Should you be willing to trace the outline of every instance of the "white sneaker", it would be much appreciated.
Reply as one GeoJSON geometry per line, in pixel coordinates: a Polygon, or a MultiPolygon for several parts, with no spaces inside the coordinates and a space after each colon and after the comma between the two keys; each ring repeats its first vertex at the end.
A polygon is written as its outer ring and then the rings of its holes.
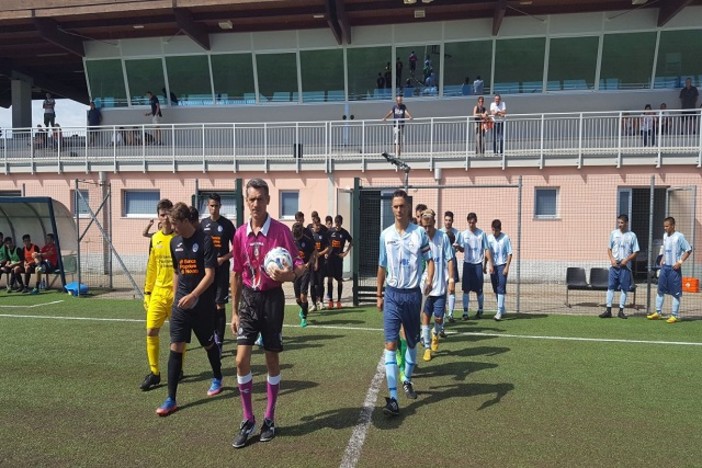
{"type": "Polygon", "coordinates": [[[499,311],[495,314],[494,319],[495,321],[499,321],[502,320],[503,314],[501,311],[499,311]]]}

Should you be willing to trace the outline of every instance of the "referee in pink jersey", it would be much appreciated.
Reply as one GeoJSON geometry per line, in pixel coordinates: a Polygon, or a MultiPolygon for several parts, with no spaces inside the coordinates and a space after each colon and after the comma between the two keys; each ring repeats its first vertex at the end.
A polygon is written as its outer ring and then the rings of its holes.
{"type": "Polygon", "coordinates": [[[237,366],[237,378],[243,412],[243,420],[232,444],[236,448],[243,448],[255,430],[256,424],[252,406],[252,396],[253,382],[250,363],[252,348],[260,332],[263,339],[267,371],[267,403],[260,434],[260,442],[266,442],[275,437],[275,407],[280,385],[280,373],[279,354],[283,349],[281,332],[284,318],[285,297],[282,288],[282,282],[293,281],[304,272],[305,265],[297,255],[293,255],[295,265],[289,265],[282,269],[275,269],[269,273],[264,269],[264,260],[267,253],[275,247],[282,247],[292,254],[297,252],[292,233],[287,226],[271,218],[267,211],[270,200],[269,188],[265,180],[254,178],[246,184],[245,200],[250,213],[250,221],[235,231],[232,248],[234,264],[231,277],[232,307],[231,329],[237,340],[236,362],[237,366]]]}

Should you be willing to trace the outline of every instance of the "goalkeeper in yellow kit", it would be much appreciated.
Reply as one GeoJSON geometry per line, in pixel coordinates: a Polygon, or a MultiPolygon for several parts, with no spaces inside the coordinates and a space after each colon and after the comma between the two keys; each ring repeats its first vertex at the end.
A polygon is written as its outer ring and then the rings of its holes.
{"type": "Polygon", "coordinates": [[[147,354],[150,370],[140,387],[143,391],[147,391],[159,384],[161,379],[159,365],[160,344],[159,333],[166,319],[170,317],[173,300],[173,283],[174,271],[170,248],[170,243],[175,234],[168,218],[173,205],[169,199],[161,199],[157,206],[160,229],[151,237],[144,290],[144,305],[146,312],[146,328],[147,332],[146,341],[147,354]]]}

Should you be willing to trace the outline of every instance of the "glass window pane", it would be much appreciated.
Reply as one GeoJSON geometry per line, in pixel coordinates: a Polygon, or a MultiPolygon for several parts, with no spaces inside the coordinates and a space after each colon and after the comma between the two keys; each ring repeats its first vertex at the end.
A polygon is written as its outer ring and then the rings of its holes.
{"type": "Polygon", "coordinates": [[[576,38],[564,38],[552,39],[550,43],[550,51],[547,90],[551,91],[566,90],[581,90],[594,89],[599,41],[599,37],[580,37],[576,38]]]}
{"type": "MultiPolygon", "coordinates": [[[[220,196],[221,200],[220,215],[234,222],[236,221],[236,204],[237,198],[233,192],[223,192],[219,191],[217,192],[220,196]]],[[[209,201],[208,195],[209,197],[210,192],[201,192],[199,199],[198,208],[201,219],[209,216],[209,211],[208,207],[209,201]]]]}
{"type": "MultiPolygon", "coordinates": [[[[78,208],[79,206],[78,214],[81,216],[88,216],[89,214],[88,205],[89,207],[89,192],[86,190],[79,190],[79,194],[83,197],[78,196],[78,208]]],[[[75,190],[71,190],[71,210],[74,215],[76,213],[75,206],[76,201],[75,200],[76,193],[75,190]]]]}
{"type": "Polygon", "coordinates": [[[388,65],[391,61],[391,51],[390,47],[371,47],[367,48],[351,48],[347,50],[349,97],[350,101],[358,100],[387,99],[391,99],[391,89],[386,88],[384,75],[386,75],[388,65]],[[381,83],[379,83],[379,78],[383,78],[381,83]]]}
{"type": "Polygon", "coordinates": [[[344,101],[344,82],[343,49],[330,50],[301,51],[300,56],[302,83],[302,102],[339,101],[344,101]]]}
{"type": "Polygon", "coordinates": [[[290,102],[293,98],[293,93],[295,93],[295,100],[297,101],[298,82],[297,79],[297,62],[295,53],[284,53],[280,54],[265,54],[256,56],[258,80],[260,99],[261,102],[290,102]]]}
{"type": "Polygon", "coordinates": [[[165,87],[165,81],[163,75],[162,59],[148,59],[126,60],[125,64],[132,105],[143,105],[148,104],[149,100],[146,96],[146,91],[152,91],[156,97],[160,95],[159,91],[165,87]]]}
{"type": "Polygon", "coordinates": [[[648,88],[650,84],[655,48],[656,36],[655,32],[645,33],[609,34],[604,36],[600,81],[600,89],[639,89],[648,88]]]}
{"type": "Polygon", "coordinates": [[[558,192],[557,189],[536,189],[535,194],[535,217],[557,217],[557,196],[558,192]]]}
{"type": "Polygon", "coordinates": [[[163,96],[163,101],[172,105],[213,105],[212,92],[210,81],[208,58],[206,55],[192,56],[166,57],[166,63],[171,96],[171,99],[166,99],[166,88],[160,90],[163,96]]]}
{"type": "Polygon", "coordinates": [[[507,94],[514,93],[526,93],[541,92],[543,88],[543,77],[545,50],[545,38],[532,38],[528,39],[498,40],[496,44],[495,75],[493,86],[493,93],[507,94]]]}
{"type": "Polygon", "coordinates": [[[227,104],[251,104],[256,102],[255,97],[255,91],[252,58],[252,54],[225,54],[221,55],[212,55],[211,58],[215,95],[218,103],[227,104]]]}
{"type": "Polygon", "coordinates": [[[114,60],[92,60],[86,62],[86,66],[91,97],[96,103],[96,107],[120,107],[127,106],[127,96],[124,81],[124,77],[121,60],[116,59],[114,60]]]}
{"type": "Polygon", "coordinates": [[[294,219],[294,215],[298,210],[299,203],[298,202],[299,194],[295,191],[281,191],[280,196],[281,204],[280,202],[281,218],[288,219],[294,219]]]}
{"type": "Polygon", "coordinates": [[[444,87],[443,92],[444,96],[470,95],[475,93],[474,85],[476,80],[483,81],[483,91],[478,83],[478,94],[489,93],[489,83],[491,83],[492,45],[492,41],[474,41],[472,42],[446,43],[444,50],[444,87]]]}
{"type": "Polygon", "coordinates": [[[693,85],[701,86],[702,82],[702,62],[700,52],[700,44],[702,44],[702,30],[691,30],[687,31],[665,31],[661,32],[657,62],[656,76],[654,84],[654,88],[682,88],[687,77],[692,78],[693,85]]]}
{"type": "Polygon", "coordinates": [[[439,78],[439,74],[441,58],[440,46],[437,44],[421,45],[402,47],[396,47],[396,64],[395,68],[397,77],[398,61],[402,63],[402,72],[396,82],[402,84],[403,89],[403,94],[408,95],[438,96],[439,78]]]}
{"type": "Polygon", "coordinates": [[[157,189],[156,191],[123,191],[123,216],[153,216],[160,197],[160,193],[157,189]]]}

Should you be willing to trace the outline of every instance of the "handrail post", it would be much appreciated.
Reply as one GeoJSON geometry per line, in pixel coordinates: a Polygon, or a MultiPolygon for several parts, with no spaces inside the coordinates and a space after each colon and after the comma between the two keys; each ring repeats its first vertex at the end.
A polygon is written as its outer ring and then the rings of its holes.
{"type": "Polygon", "coordinates": [[[577,168],[582,170],[583,160],[583,136],[584,116],[582,112],[579,115],[578,143],[578,161],[577,168]]]}
{"type": "Polygon", "coordinates": [[[662,164],[662,154],[661,141],[662,129],[661,127],[662,115],[661,111],[658,111],[658,116],[656,122],[658,123],[655,127],[654,131],[657,135],[657,159],[656,168],[660,168],[662,164]]]}
{"type": "Polygon", "coordinates": [[[617,162],[616,167],[621,169],[622,157],[622,144],[623,122],[623,114],[620,110],[618,113],[618,134],[617,157],[617,162]]]}
{"type": "Polygon", "coordinates": [[[469,162],[469,144],[471,132],[471,122],[472,116],[467,116],[466,119],[466,127],[465,150],[465,170],[468,170],[469,162]]]}
{"type": "Polygon", "coordinates": [[[232,160],[233,172],[235,173],[237,172],[236,157],[236,123],[232,123],[232,160]]]}
{"type": "MultiPolygon", "coordinates": [[[[201,138],[202,160],[202,169],[203,173],[207,173],[206,156],[206,149],[205,126],[204,122],[201,126],[201,138]]],[[[174,148],[174,162],[175,160],[175,146],[174,148]]]]}
{"type": "Polygon", "coordinates": [[[544,169],[544,157],[545,159],[544,150],[544,143],[545,121],[545,114],[542,113],[541,116],[540,125],[541,123],[540,132],[540,169],[544,169]]]}
{"type": "Polygon", "coordinates": [[[268,143],[267,145],[268,137],[268,128],[267,123],[263,122],[263,143],[264,149],[263,147],[264,155],[264,172],[267,173],[268,171],[268,143]]]}
{"type": "Polygon", "coordinates": [[[429,164],[430,170],[434,169],[433,163],[434,157],[434,129],[435,121],[434,117],[430,117],[430,146],[429,151],[430,155],[430,159],[429,164]]]}

